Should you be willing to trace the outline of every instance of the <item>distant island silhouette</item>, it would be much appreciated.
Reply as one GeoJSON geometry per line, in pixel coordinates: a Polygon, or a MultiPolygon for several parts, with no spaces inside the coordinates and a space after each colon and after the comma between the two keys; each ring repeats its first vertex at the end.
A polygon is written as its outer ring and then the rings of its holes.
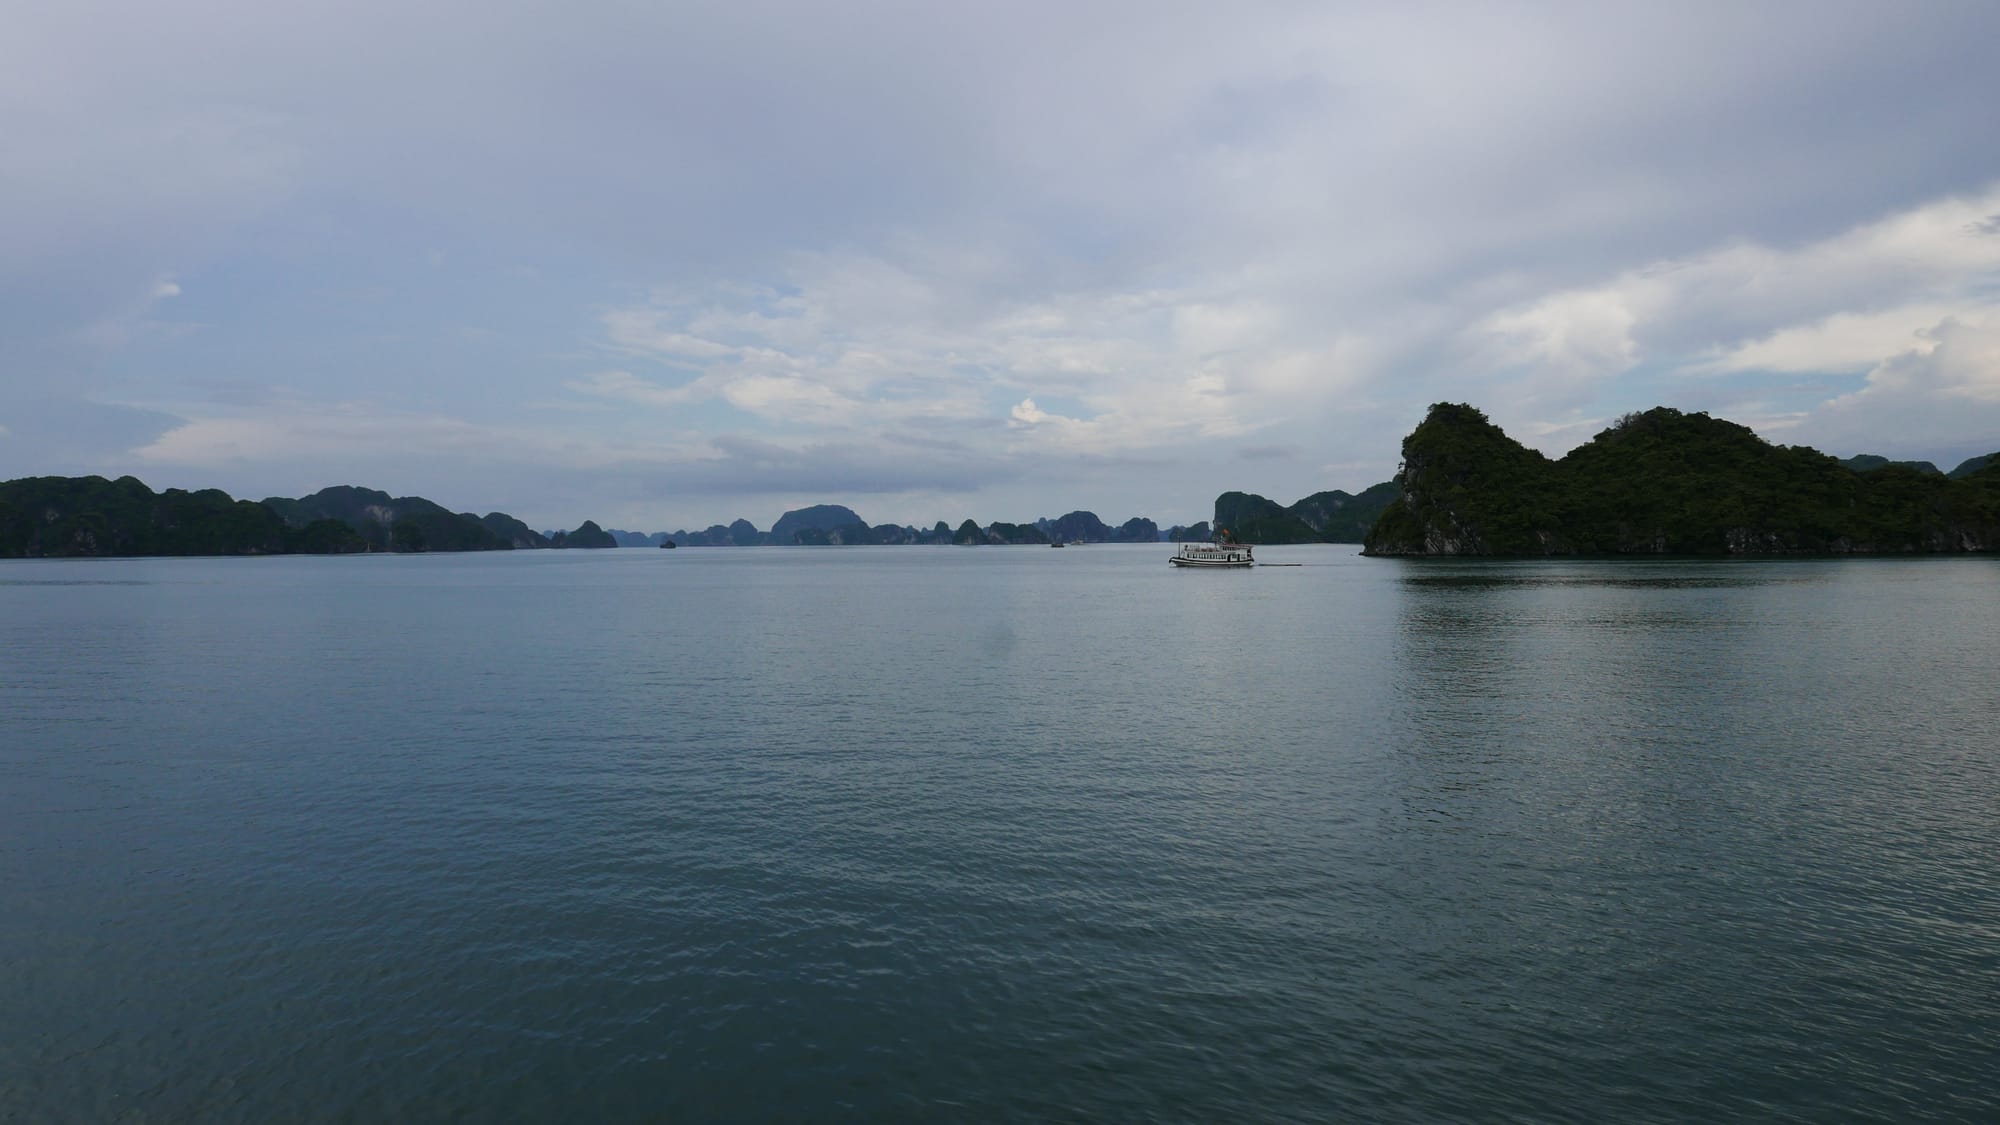
{"type": "Polygon", "coordinates": [[[153,490],[134,477],[32,477],[0,483],[0,557],[75,557],[396,553],[673,546],[1026,545],[1209,540],[1213,528],[1229,528],[1238,541],[1256,544],[1360,543],[1370,556],[1706,556],[1986,552],[2000,549],[2000,453],[1971,458],[1946,474],[1929,462],[1896,462],[1872,453],[1839,460],[1803,446],[1775,446],[1739,424],[1663,407],[1629,415],[1557,461],[1519,444],[1470,405],[1439,403],[1404,441],[1398,477],[1354,493],[1323,490],[1287,506],[1250,492],[1228,491],[1215,498],[1212,521],[1163,528],[1138,515],[1114,527],[1084,509],[1022,523],[870,524],[845,504],[820,504],[784,512],[767,532],[745,519],[701,529],[640,533],[584,522],[572,530],[537,531],[507,513],[456,513],[428,499],[343,484],[299,498],[234,499],[220,490],[153,490]]]}

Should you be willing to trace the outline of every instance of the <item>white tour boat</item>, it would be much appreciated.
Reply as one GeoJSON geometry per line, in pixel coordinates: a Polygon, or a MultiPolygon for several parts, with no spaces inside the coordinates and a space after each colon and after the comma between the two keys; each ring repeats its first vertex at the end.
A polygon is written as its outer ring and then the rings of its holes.
{"type": "Polygon", "coordinates": [[[1181,543],[1176,554],[1170,557],[1170,564],[1179,567],[1215,568],[1248,567],[1255,565],[1251,545],[1236,543],[1226,529],[1218,529],[1216,541],[1211,543],[1181,543]]]}

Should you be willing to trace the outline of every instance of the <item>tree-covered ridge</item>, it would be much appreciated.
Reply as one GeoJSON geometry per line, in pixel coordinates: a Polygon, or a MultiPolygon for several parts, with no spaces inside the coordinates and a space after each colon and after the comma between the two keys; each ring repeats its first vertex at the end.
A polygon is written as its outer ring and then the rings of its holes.
{"type": "Polygon", "coordinates": [[[1995,462],[1996,458],[2000,458],[2000,453],[1993,453],[1970,458],[1963,462],[1947,475],[1952,479],[1961,479],[1986,468],[1995,462]]]}
{"type": "Polygon", "coordinates": [[[180,556],[358,552],[366,545],[346,524],[328,520],[311,520],[293,526],[264,504],[234,499],[219,490],[187,491],[173,488],[157,493],[134,477],[31,477],[0,483],[0,557],[180,556]]]}
{"type": "MultiPolygon", "coordinates": [[[[263,500],[264,505],[279,514],[291,526],[302,526],[316,519],[339,520],[355,530],[366,542],[370,550],[419,551],[458,551],[514,549],[518,545],[511,535],[503,535],[471,513],[455,513],[422,497],[391,497],[386,492],[354,486],[333,486],[299,499],[273,497],[263,500]]],[[[530,546],[548,545],[529,541],[530,546]]]]}
{"type": "Polygon", "coordinates": [[[615,548],[620,545],[616,539],[593,521],[587,520],[573,531],[558,531],[548,537],[548,545],[555,548],[573,548],[594,549],[615,548]]]}
{"type": "Polygon", "coordinates": [[[1886,467],[1896,467],[1912,469],[1924,473],[1943,475],[1942,471],[1930,461],[1896,461],[1880,455],[1866,453],[1840,460],[1842,466],[1856,472],[1867,472],[1886,467]]]}
{"type": "Polygon", "coordinates": [[[1774,446],[1739,424],[1664,407],[1626,416],[1557,462],[1517,443],[1470,405],[1438,404],[1403,443],[1402,496],[1384,511],[1367,537],[1367,553],[1381,555],[1546,555],[1907,553],[2000,550],[2000,466],[1978,470],[1956,480],[1911,465],[1848,465],[1809,448],[1774,446]]]}
{"type": "MultiPolygon", "coordinates": [[[[453,512],[421,497],[391,498],[386,492],[340,485],[299,499],[236,500],[219,490],[156,492],[130,475],[113,480],[93,476],[28,478],[0,483],[0,557],[108,557],[496,550],[556,546],[509,515],[496,512],[483,517],[453,512]]],[[[616,544],[589,522],[576,533],[596,547],[616,544]]]]}
{"type": "Polygon", "coordinates": [[[1235,491],[1222,493],[1215,502],[1213,526],[1228,528],[1238,541],[1255,544],[1360,543],[1371,526],[1400,490],[1395,482],[1383,482],[1354,495],[1338,489],[1316,493],[1286,507],[1259,495],[1235,491]]]}

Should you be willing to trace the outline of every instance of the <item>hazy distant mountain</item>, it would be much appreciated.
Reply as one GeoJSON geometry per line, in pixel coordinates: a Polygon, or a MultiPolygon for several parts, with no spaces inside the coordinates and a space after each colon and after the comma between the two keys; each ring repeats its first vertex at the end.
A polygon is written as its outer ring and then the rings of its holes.
{"type": "Polygon", "coordinates": [[[568,548],[599,549],[616,548],[620,545],[615,538],[592,521],[587,520],[573,531],[557,531],[548,537],[550,546],[554,548],[568,548]]]}
{"type": "Polygon", "coordinates": [[[994,522],[985,529],[988,543],[1008,545],[1047,544],[1051,537],[1035,524],[1017,524],[1005,522],[994,522]]]}
{"type": "Polygon", "coordinates": [[[532,549],[547,548],[549,544],[546,538],[521,521],[504,513],[494,512],[481,518],[480,522],[489,530],[518,549],[532,549]]]}
{"type": "Polygon", "coordinates": [[[1227,529],[1241,542],[1260,544],[1289,544],[1323,542],[1356,543],[1363,541],[1369,528],[1401,491],[1394,482],[1386,482],[1372,486],[1356,496],[1337,489],[1316,493],[1286,507],[1259,495],[1240,492],[1224,492],[1215,501],[1213,526],[1227,529]]]}
{"type": "Polygon", "coordinates": [[[1112,531],[1111,538],[1113,542],[1130,542],[1139,543],[1160,541],[1160,531],[1155,521],[1142,517],[1134,517],[1112,531]]]}
{"type": "Polygon", "coordinates": [[[1886,467],[1901,467],[1924,473],[1944,475],[1931,461],[1893,461],[1883,456],[1871,454],[1861,454],[1839,461],[1842,466],[1857,472],[1867,472],[1886,467]]]}
{"type": "Polygon", "coordinates": [[[1112,538],[1113,532],[1095,513],[1087,511],[1073,511],[1055,519],[1038,519],[1035,524],[1051,541],[1074,542],[1109,542],[1112,538]]]}
{"type": "MultiPolygon", "coordinates": [[[[299,499],[269,497],[262,504],[279,514],[288,526],[303,527],[317,519],[337,519],[354,529],[374,550],[417,551],[454,551],[512,549],[517,546],[514,535],[497,531],[471,513],[454,513],[421,496],[392,498],[386,492],[354,486],[333,486],[299,499]]],[[[501,521],[512,521],[500,513],[492,514],[501,521]]],[[[535,535],[523,525],[518,530],[535,535]]]]}
{"type": "Polygon", "coordinates": [[[1400,494],[1401,489],[1394,481],[1378,483],[1353,496],[1339,489],[1313,494],[1291,505],[1287,511],[1313,529],[1323,542],[1360,543],[1381,512],[1400,494]]]}

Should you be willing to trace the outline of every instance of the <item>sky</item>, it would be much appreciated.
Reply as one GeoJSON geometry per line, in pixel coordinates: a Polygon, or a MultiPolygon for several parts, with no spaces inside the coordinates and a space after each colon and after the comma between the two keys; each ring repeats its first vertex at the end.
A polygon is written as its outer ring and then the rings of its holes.
{"type": "Polygon", "coordinates": [[[694,528],[835,501],[873,522],[1022,521],[1078,509],[1169,524],[1205,519],[1218,491],[1241,488],[1287,503],[1324,488],[1358,490],[1395,473],[1401,440],[1434,401],[1470,401],[1521,440],[1558,456],[1626,412],[1663,404],[1742,421],[1774,442],[1953,463],[2000,447],[2000,9],[1986,3],[1105,3],[511,2],[0,2],[0,476],[97,473],[260,498],[351,482],[552,527],[694,528]]]}

